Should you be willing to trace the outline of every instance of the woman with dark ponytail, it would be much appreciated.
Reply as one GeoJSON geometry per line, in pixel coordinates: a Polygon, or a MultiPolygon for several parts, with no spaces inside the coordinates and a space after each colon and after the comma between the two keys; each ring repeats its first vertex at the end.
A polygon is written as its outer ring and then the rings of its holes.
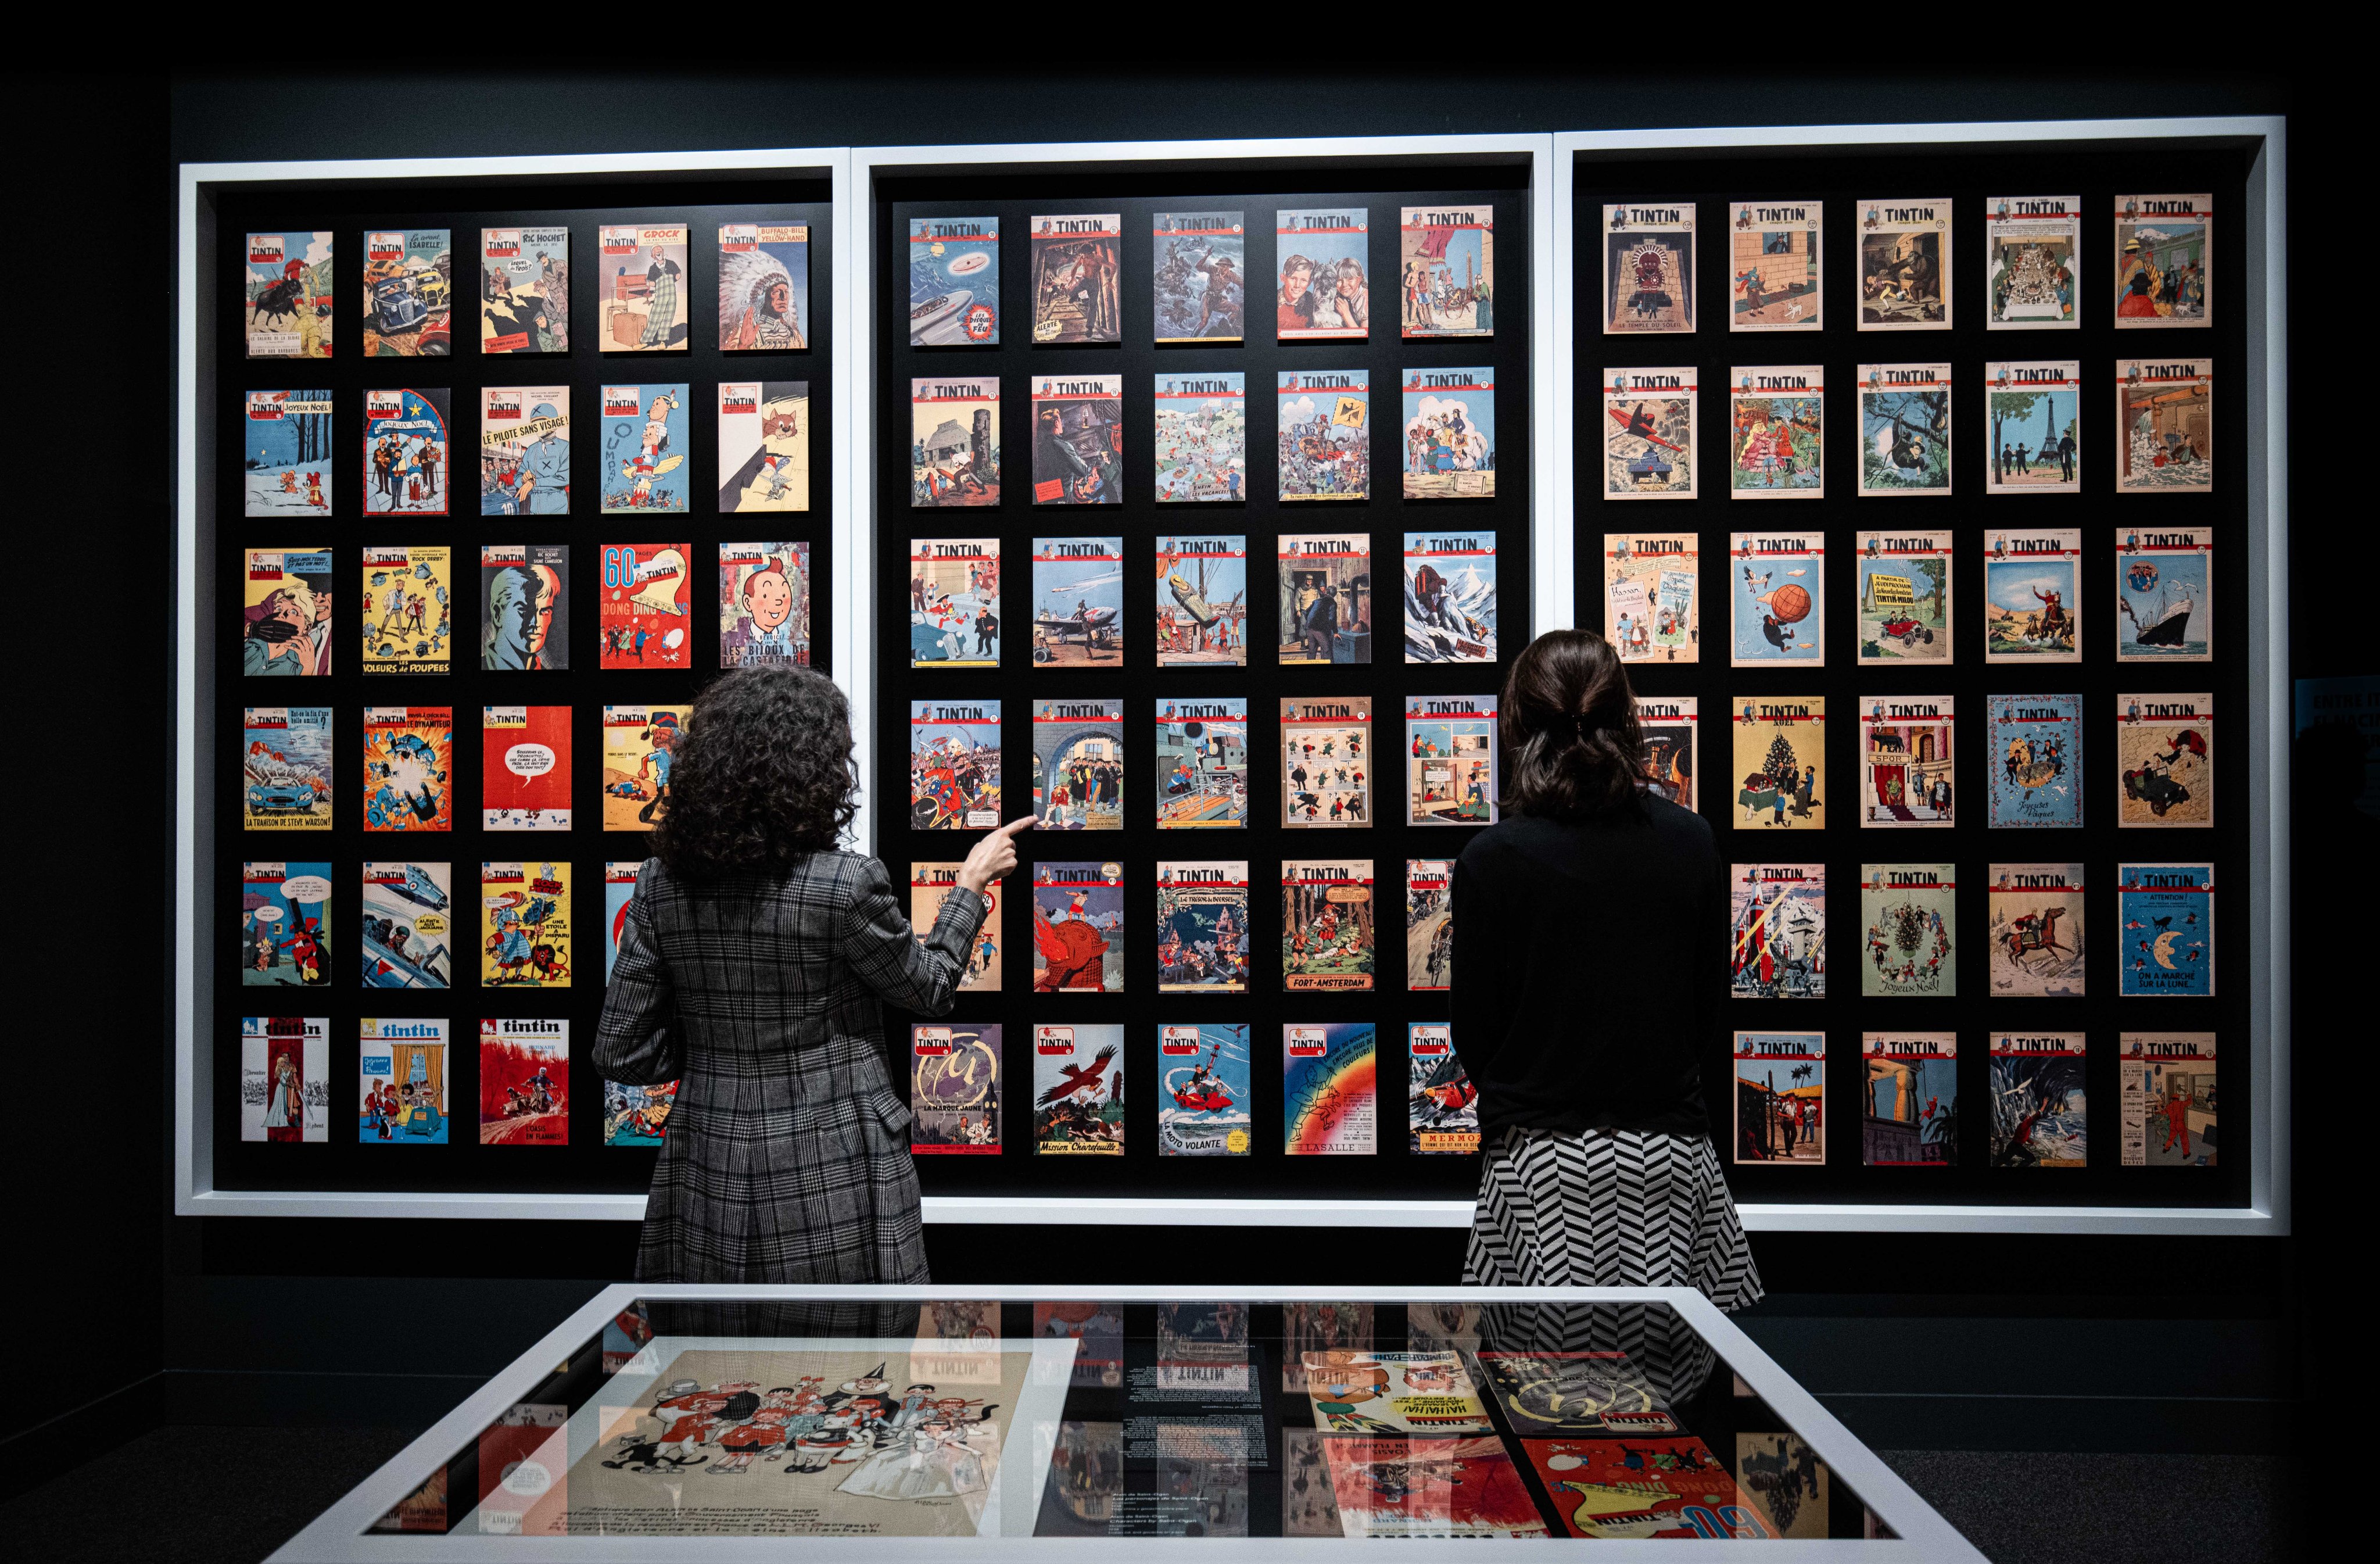
{"type": "Polygon", "coordinates": [[[1508,762],[1501,821],[1475,836],[1453,871],[1454,1045],[1478,1094],[1484,1165],[1463,1280],[1488,1285],[1694,1286],[1729,1311],[1755,1302],[1763,1291],[1711,1139],[1701,1079],[1702,1061],[1719,1054],[1729,925],[1725,873],[1710,827],[1699,815],[1646,791],[1634,699],[1620,658],[1599,635],[1563,629],[1537,637],[1512,664],[1499,715],[1508,762]]]}

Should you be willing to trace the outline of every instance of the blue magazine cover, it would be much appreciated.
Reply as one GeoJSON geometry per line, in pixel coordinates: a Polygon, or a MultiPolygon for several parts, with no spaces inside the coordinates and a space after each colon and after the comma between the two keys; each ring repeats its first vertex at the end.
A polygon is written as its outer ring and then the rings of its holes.
{"type": "Polygon", "coordinates": [[[246,517],[256,518],[302,514],[330,516],[334,472],[332,430],[333,392],[323,389],[251,391],[247,394],[241,434],[246,517]]]}
{"type": "Polygon", "coordinates": [[[1249,1028],[1245,1025],[1206,1023],[1159,1026],[1160,1152],[1161,1155],[1248,1155],[1251,1146],[1249,1028]]]}
{"type": "Polygon", "coordinates": [[[2120,994],[2124,996],[2212,996],[2215,992],[2215,888],[2211,863],[2119,863],[2119,894],[2120,994]]]}
{"type": "Polygon", "coordinates": [[[602,467],[599,475],[602,514],[684,513],[689,509],[689,474],[685,465],[688,451],[688,384],[604,385],[601,391],[602,467]]]}
{"type": "Polygon", "coordinates": [[[2079,827],[2083,824],[2082,696],[2073,694],[1989,695],[1985,759],[1988,782],[1988,824],[1994,827],[2079,827]]]}

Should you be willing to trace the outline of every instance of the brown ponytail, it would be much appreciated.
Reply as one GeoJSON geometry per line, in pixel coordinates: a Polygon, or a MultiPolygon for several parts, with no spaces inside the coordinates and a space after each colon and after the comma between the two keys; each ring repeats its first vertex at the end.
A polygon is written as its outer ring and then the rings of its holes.
{"type": "Polygon", "coordinates": [[[1511,755],[1503,808],[1517,813],[1566,821],[1581,820],[1635,807],[1643,771],[1642,735],[1625,668],[1609,643],[1594,632],[1572,629],[1551,630],[1532,641],[1512,664],[1499,708],[1502,740],[1511,755]]]}

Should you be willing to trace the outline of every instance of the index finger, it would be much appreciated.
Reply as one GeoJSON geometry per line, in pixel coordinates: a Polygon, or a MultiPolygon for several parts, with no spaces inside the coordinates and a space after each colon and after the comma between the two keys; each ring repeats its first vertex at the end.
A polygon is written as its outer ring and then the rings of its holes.
{"type": "Polygon", "coordinates": [[[1031,827],[1038,824],[1038,817],[1029,814],[1012,821],[997,828],[995,834],[1013,836],[1021,830],[1031,827]]]}

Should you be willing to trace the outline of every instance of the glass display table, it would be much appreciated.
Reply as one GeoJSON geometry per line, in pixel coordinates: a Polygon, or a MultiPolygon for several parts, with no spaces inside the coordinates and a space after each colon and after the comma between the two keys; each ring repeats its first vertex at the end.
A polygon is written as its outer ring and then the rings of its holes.
{"type": "Polygon", "coordinates": [[[1400,1555],[1475,1552],[1485,1538],[1591,1539],[1597,1556],[1682,1558],[1744,1540],[1774,1541],[1778,1557],[1951,1560],[1983,1558],[1697,1292],[1635,1289],[1258,1289],[1055,1290],[1015,1287],[621,1287],[609,1288],[273,1556],[275,1560],[736,1558],[936,1559],[1220,1553],[1257,1559],[1342,1551],[1351,1539],[1397,1538],[1400,1555]]]}

